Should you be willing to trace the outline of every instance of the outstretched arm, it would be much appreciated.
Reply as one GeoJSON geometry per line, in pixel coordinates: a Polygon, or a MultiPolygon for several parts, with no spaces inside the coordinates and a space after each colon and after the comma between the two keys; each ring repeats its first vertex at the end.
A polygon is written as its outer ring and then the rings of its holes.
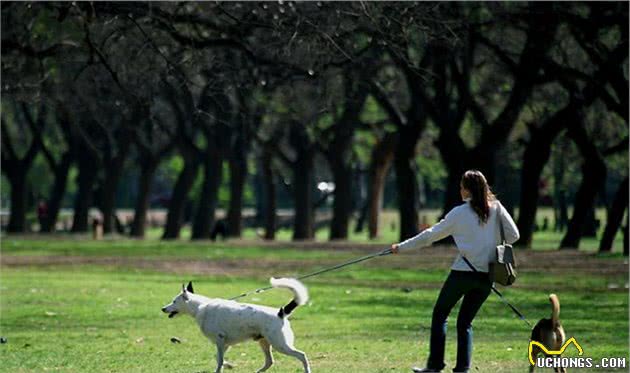
{"type": "Polygon", "coordinates": [[[428,246],[434,242],[452,235],[455,225],[455,214],[453,209],[441,221],[429,228],[423,231],[417,235],[400,243],[392,245],[392,251],[396,253],[402,250],[414,249],[428,246]]]}

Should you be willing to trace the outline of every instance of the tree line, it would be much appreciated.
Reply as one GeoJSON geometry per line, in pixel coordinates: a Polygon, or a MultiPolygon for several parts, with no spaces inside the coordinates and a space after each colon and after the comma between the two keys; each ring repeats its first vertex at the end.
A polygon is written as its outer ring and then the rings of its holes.
{"type": "MultiPolygon", "coordinates": [[[[517,207],[522,246],[530,247],[540,195],[542,175],[559,143],[572,147],[575,157],[563,162],[579,165],[578,185],[561,247],[576,249],[610,172],[618,176],[617,191],[608,203],[608,215],[600,249],[609,251],[628,206],[628,4],[622,2],[586,3],[320,2],[278,2],[149,3],[143,2],[2,2],[2,172],[10,185],[10,215],[7,232],[24,232],[26,223],[28,174],[37,156],[44,157],[53,179],[47,194],[48,212],[40,230],[53,232],[69,180],[76,184],[72,232],[88,231],[88,208],[96,205],[102,213],[105,234],[115,230],[116,191],[125,167],[139,169],[131,236],[144,237],[154,174],[166,160],[176,156],[182,163],[171,191],[163,239],[178,238],[192,186],[201,177],[191,223],[193,239],[208,239],[215,222],[219,189],[227,167],[230,195],[226,218],[229,236],[241,236],[243,199],[250,157],[259,165],[263,194],[265,238],[275,238],[278,178],[289,180],[294,210],[293,239],[314,238],[316,201],[313,189],[318,159],[323,159],[334,183],[330,239],[347,239],[355,206],[356,168],[362,156],[367,174],[367,195],[363,213],[371,238],[377,237],[386,175],[394,170],[401,240],[418,232],[420,200],[416,158],[429,146],[436,150],[447,175],[442,210],[447,211],[459,202],[459,178],[466,169],[481,169],[500,194],[514,188],[506,169],[517,169],[520,195],[509,208],[517,207]]],[[[567,174],[553,164],[555,180],[567,174]]],[[[555,195],[556,205],[567,197],[555,195]]]]}

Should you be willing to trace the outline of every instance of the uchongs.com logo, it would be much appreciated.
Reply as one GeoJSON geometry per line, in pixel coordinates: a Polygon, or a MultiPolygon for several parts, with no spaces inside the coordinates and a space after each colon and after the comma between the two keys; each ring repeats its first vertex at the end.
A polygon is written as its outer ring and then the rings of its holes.
{"type": "Polygon", "coordinates": [[[562,368],[627,368],[627,361],[625,357],[620,357],[602,358],[598,360],[588,357],[582,357],[584,353],[583,349],[573,336],[564,343],[560,350],[549,350],[541,343],[537,341],[530,341],[528,351],[528,357],[531,365],[540,368],[551,368],[555,369],[562,368]],[[576,347],[579,357],[562,357],[560,356],[567,348],[571,343],[576,347]],[[544,354],[541,358],[533,355],[534,346],[537,346],[544,354]]]}

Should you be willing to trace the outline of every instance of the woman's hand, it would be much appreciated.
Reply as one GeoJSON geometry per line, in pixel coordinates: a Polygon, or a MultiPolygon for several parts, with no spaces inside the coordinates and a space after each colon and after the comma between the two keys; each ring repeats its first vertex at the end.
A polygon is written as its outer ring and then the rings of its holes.
{"type": "Polygon", "coordinates": [[[399,245],[397,244],[392,244],[391,246],[391,250],[392,254],[398,254],[399,250],[399,245]]]}

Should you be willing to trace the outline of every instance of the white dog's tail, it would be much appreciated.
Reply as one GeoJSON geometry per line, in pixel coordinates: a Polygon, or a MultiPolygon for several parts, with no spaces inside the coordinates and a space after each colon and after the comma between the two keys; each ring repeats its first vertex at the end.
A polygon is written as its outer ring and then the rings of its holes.
{"type": "Polygon", "coordinates": [[[291,314],[293,310],[299,306],[304,305],[308,300],[308,292],[305,286],[299,281],[295,279],[285,278],[278,278],[280,279],[271,278],[270,283],[272,287],[279,288],[285,288],[290,290],[294,295],[294,299],[289,303],[283,307],[281,307],[278,313],[278,317],[283,318],[291,314]]]}

